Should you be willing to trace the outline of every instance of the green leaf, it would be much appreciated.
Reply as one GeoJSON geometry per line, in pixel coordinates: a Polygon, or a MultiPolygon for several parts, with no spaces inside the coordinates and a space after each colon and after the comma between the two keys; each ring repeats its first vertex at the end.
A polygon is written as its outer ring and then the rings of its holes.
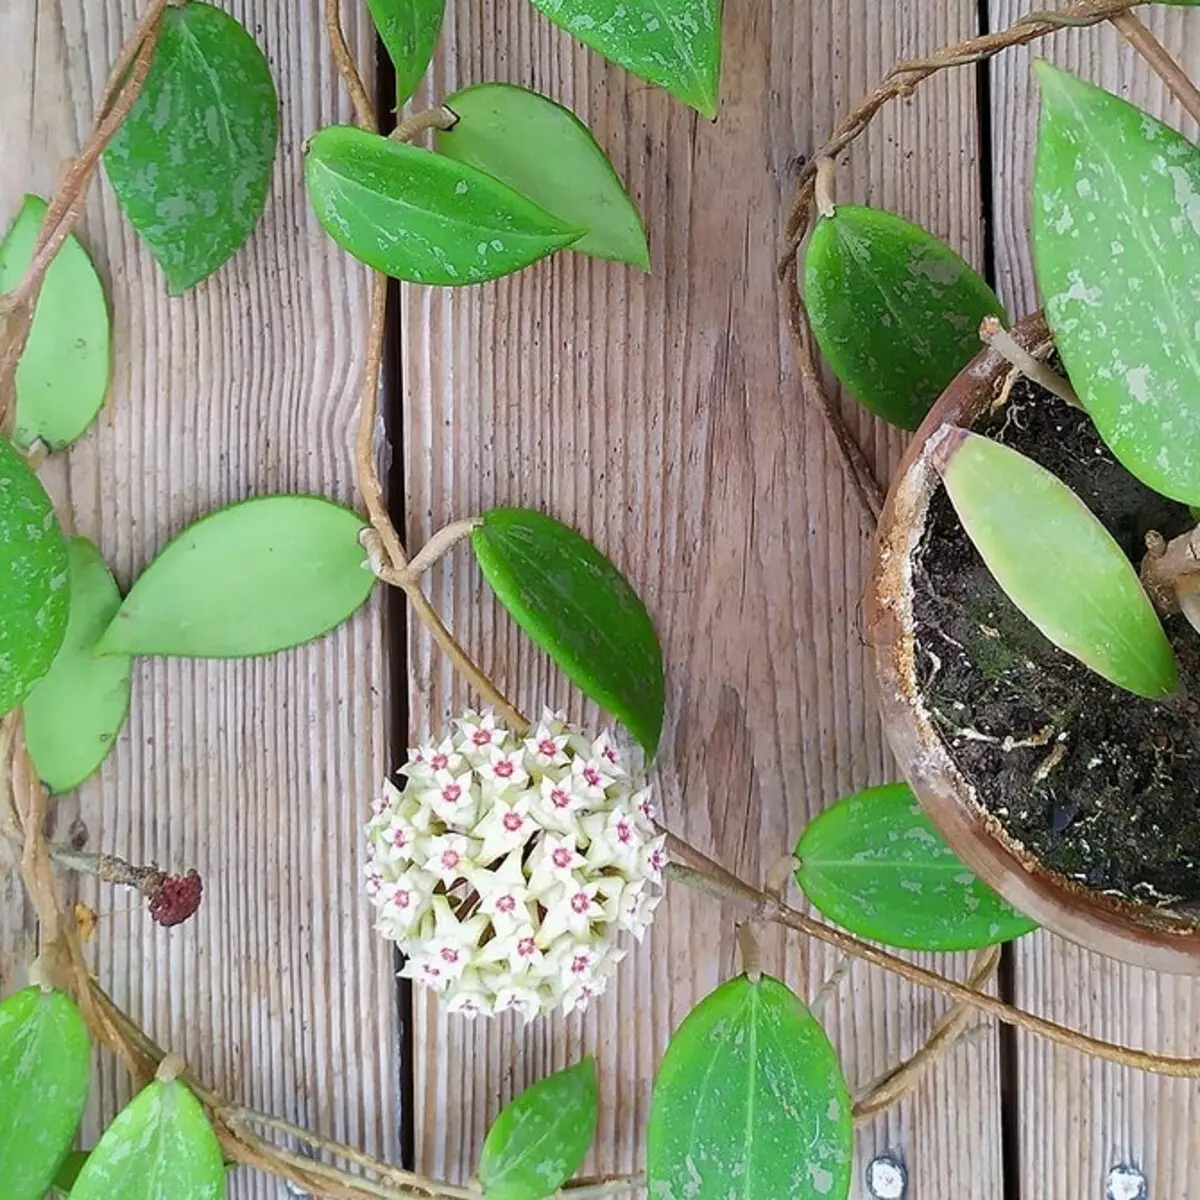
{"type": "Polygon", "coordinates": [[[136,582],[96,648],[103,654],[213,658],[241,658],[267,654],[311,641],[342,623],[366,601],[375,581],[358,538],[365,524],[354,512],[319,498],[308,496],[272,496],[245,501],[203,517],[168,544],[136,582]]]}
{"type": "Polygon", "coordinates": [[[7,1200],[40,1200],[50,1186],[73,1141],[84,1108],[90,1081],[90,1044],[85,1023],[70,999],[63,993],[30,986],[0,1003],[0,1162],[3,1166],[3,1194],[7,1200]]]}
{"type": "Polygon", "coordinates": [[[541,1200],[552,1195],[578,1170],[595,1135],[597,1119],[597,1088],[594,1061],[588,1058],[533,1085],[502,1110],[486,1136],[477,1173],[485,1195],[492,1200],[541,1200]]]}
{"type": "Polygon", "coordinates": [[[725,983],[697,1005],[671,1039],[654,1084],[647,1138],[648,1195],[666,1200],[846,1200],[850,1187],[853,1129],[851,1100],[835,1053],[823,1029],[798,998],[777,980],[765,976],[753,984],[743,975],[725,983]]]}
{"type": "Polygon", "coordinates": [[[821,352],[843,385],[871,411],[903,429],[916,429],[942,391],[980,349],[979,325],[986,316],[1005,317],[1002,305],[991,289],[956,253],[925,230],[890,213],[862,206],[842,205],[817,221],[805,256],[804,293],[810,322],[821,352]]]}
{"type": "Polygon", "coordinates": [[[536,7],[578,40],[638,76],[659,85],[709,118],[717,114],[721,48],[721,0],[532,0],[536,7]]]}
{"type": "Polygon", "coordinates": [[[1053,643],[1113,683],[1139,695],[1157,700],[1178,691],[1179,682],[1172,650],[1133,565],[1104,526],[1066,485],[1038,464],[1013,449],[963,430],[944,425],[930,442],[930,452],[964,528],[997,582],[1021,612],[1053,643]]]}
{"type": "Polygon", "coordinates": [[[88,1157],[70,1193],[71,1200],[181,1200],[221,1200],[225,1195],[225,1166],[218,1141],[199,1102],[181,1081],[154,1081],[141,1091],[117,1116],[88,1157]]]}
{"type": "Polygon", "coordinates": [[[955,951],[973,949],[1012,939],[1037,928],[1036,924],[1013,909],[965,867],[941,837],[906,783],[897,783],[866,789],[843,799],[816,817],[806,828],[795,850],[801,864],[795,876],[806,896],[826,917],[863,937],[904,949],[955,951]]]}
{"type": "Polygon", "coordinates": [[[22,702],[37,681],[47,672],[62,642],[67,625],[69,602],[67,549],[50,499],[15,447],[0,437],[0,716],[5,714],[22,702]]]}
{"type": "MultiPolygon", "coordinates": [[[[27,344],[16,372],[17,408],[12,440],[27,450],[38,438],[56,451],[76,440],[90,425],[103,404],[110,380],[110,318],[102,284],[90,259],[77,238],[69,235],[46,273],[27,344]]],[[[31,262],[48,205],[40,197],[28,195],[0,245],[0,293],[16,289],[31,262]]]]}
{"type": "Polygon", "coordinates": [[[367,0],[367,5],[380,38],[395,68],[397,96],[396,107],[402,106],[412,95],[428,67],[441,29],[446,0],[367,0]]]}
{"type": "Polygon", "coordinates": [[[169,5],[164,13],[154,61],[141,96],[105,152],[105,168],[122,209],[161,266],[173,293],[184,292],[216,271],[244,244],[262,215],[270,183],[279,134],[278,99],[268,63],[252,37],[234,19],[218,8],[192,0],[180,6],[169,5]]]}
{"type": "Polygon", "coordinates": [[[649,270],[649,257],[643,221],[614,169],[587,127],[568,109],[528,89],[504,83],[490,83],[471,87],[448,97],[443,103],[459,118],[453,128],[436,133],[438,152],[497,178],[571,226],[586,228],[588,232],[570,247],[577,252],[628,263],[649,270]]]}
{"type": "Polygon", "coordinates": [[[61,793],[75,788],[97,769],[109,753],[129,711],[132,665],[129,658],[96,656],[96,644],[121,607],[121,594],[98,549],[84,537],[69,541],[70,613],[64,641],[47,675],[34,688],[24,704],[24,728],[27,747],[41,779],[52,792],[61,793]]]}
{"type": "Polygon", "coordinates": [[[305,167],[309,198],[320,222],[332,239],[361,261],[393,277],[415,283],[450,286],[480,283],[512,273],[579,239],[586,230],[566,224],[490,175],[419,147],[397,142],[356,128],[339,126],[322,129],[308,143],[305,167]]]}
{"type": "Polygon", "coordinates": [[[1056,345],[1071,380],[1101,435],[1124,466],[1150,487],[1184,503],[1200,503],[1200,346],[1195,329],[1200,291],[1200,150],[1181,135],[1123,100],[1043,62],[1036,65],[1043,99],[1034,180],[1032,227],[1035,270],[1056,345]]]}
{"type": "Polygon", "coordinates": [[[589,697],[623,722],[651,757],[656,753],[663,725],[665,690],[662,652],[653,624],[637,593],[611,562],[587,539],[549,516],[525,509],[496,509],[485,514],[483,524],[472,534],[472,545],[486,580],[517,623],[589,697]]]}

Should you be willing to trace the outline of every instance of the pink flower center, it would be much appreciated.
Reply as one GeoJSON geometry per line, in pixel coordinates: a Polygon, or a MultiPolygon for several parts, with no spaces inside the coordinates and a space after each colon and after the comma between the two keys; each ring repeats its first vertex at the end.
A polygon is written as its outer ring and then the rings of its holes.
{"type": "Polygon", "coordinates": [[[408,835],[405,829],[397,829],[393,835],[393,842],[395,847],[402,848],[408,844],[408,835]]]}
{"type": "Polygon", "coordinates": [[[502,819],[503,827],[510,832],[515,832],[521,829],[524,823],[524,819],[520,813],[512,810],[506,812],[502,819]]]}
{"type": "Polygon", "coordinates": [[[570,807],[570,796],[562,789],[555,788],[551,793],[551,800],[555,807],[561,810],[570,807]]]}
{"type": "Polygon", "coordinates": [[[490,744],[492,740],[492,732],[486,729],[478,729],[472,736],[472,740],[475,746],[481,747],[490,744]]]}
{"type": "Polygon", "coordinates": [[[604,757],[611,763],[616,764],[617,760],[617,755],[614,747],[610,745],[606,745],[602,752],[604,757]]]}
{"type": "Polygon", "coordinates": [[[395,892],[392,899],[393,904],[398,908],[405,909],[411,904],[411,895],[409,891],[401,889],[395,892]]]}
{"type": "Polygon", "coordinates": [[[586,972],[590,966],[590,956],[583,954],[577,956],[572,960],[571,967],[571,971],[575,974],[581,974],[586,972]]]}
{"type": "Polygon", "coordinates": [[[451,948],[445,948],[440,951],[440,956],[442,960],[449,964],[456,964],[459,960],[459,953],[455,950],[451,948]]]}
{"type": "Polygon", "coordinates": [[[429,964],[424,966],[424,973],[431,978],[439,978],[441,974],[440,968],[429,964]]]}
{"type": "Polygon", "coordinates": [[[528,957],[534,954],[536,949],[534,938],[530,937],[526,937],[519,941],[517,949],[520,956],[524,957],[528,957]]]}
{"type": "Polygon", "coordinates": [[[495,765],[494,770],[495,774],[501,778],[510,778],[514,772],[514,766],[509,760],[502,760],[495,765]]]}
{"type": "Polygon", "coordinates": [[[460,863],[461,857],[459,853],[452,849],[447,849],[442,853],[441,858],[442,865],[447,869],[456,869],[460,863]]]}
{"type": "Polygon", "coordinates": [[[540,755],[550,758],[555,757],[558,753],[558,745],[553,739],[542,739],[538,744],[538,751],[540,755]]]}
{"type": "Polygon", "coordinates": [[[442,797],[445,802],[450,803],[455,803],[461,798],[461,789],[459,785],[451,784],[445,787],[442,792],[442,797]]]}
{"type": "Polygon", "coordinates": [[[654,809],[652,803],[647,799],[642,801],[639,807],[642,814],[648,820],[652,820],[654,816],[654,809]]]}
{"type": "Polygon", "coordinates": [[[448,756],[443,753],[437,753],[432,757],[430,765],[436,770],[444,770],[448,765],[448,756]]]}
{"type": "Polygon", "coordinates": [[[574,912],[578,914],[586,914],[590,907],[591,902],[590,898],[586,892],[579,892],[574,895],[571,900],[571,906],[574,912]]]}
{"type": "Polygon", "coordinates": [[[516,906],[515,898],[511,895],[502,895],[496,901],[495,908],[502,913],[510,913],[514,911],[516,906]]]}
{"type": "Polygon", "coordinates": [[[594,787],[599,785],[600,781],[600,772],[593,767],[586,767],[583,771],[583,776],[588,785],[594,787]]]}
{"type": "Polygon", "coordinates": [[[619,821],[617,827],[617,836],[620,841],[627,844],[631,840],[632,832],[631,827],[627,821],[619,821]]]}
{"type": "Polygon", "coordinates": [[[652,852],[650,859],[650,864],[655,871],[660,871],[666,866],[666,853],[661,847],[652,852]]]}
{"type": "Polygon", "coordinates": [[[570,867],[574,859],[574,855],[572,851],[564,847],[560,847],[553,852],[552,857],[555,866],[559,868],[566,868],[570,867]]]}

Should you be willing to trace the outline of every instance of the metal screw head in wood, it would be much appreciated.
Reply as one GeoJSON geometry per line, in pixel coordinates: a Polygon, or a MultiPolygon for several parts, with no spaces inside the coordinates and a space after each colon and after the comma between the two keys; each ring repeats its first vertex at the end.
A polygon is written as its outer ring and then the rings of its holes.
{"type": "Polygon", "coordinates": [[[897,1159],[889,1155],[882,1155],[869,1162],[866,1171],[866,1184],[869,1195],[875,1200],[904,1200],[907,1194],[907,1172],[903,1164],[897,1159]]]}
{"type": "Polygon", "coordinates": [[[1146,1178],[1140,1169],[1127,1165],[1117,1165],[1110,1170],[1107,1179],[1106,1200],[1147,1200],[1148,1194],[1146,1178]]]}

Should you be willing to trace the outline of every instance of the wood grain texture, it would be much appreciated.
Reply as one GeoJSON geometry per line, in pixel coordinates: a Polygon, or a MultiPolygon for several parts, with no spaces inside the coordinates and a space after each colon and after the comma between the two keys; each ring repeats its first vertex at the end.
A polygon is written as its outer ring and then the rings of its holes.
{"type": "MultiPolygon", "coordinates": [[[[131,724],[98,779],[55,805],[55,832],[133,859],[199,869],[207,885],[198,918],[172,931],[156,927],[132,894],[84,886],[81,895],[101,913],[91,961],[101,982],[162,1044],[176,1051],[225,1095],[382,1153],[397,1153],[397,1039],[391,957],[373,934],[359,885],[360,826],[385,760],[383,635],[377,603],[335,635],[298,652],[242,664],[142,663],[137,669],[131,724]]],[[[299,157],[304,136],[348,112],[323,43],[319,1],[234,0],[228,5],[264,46],[280,88],[283,126],[281,152],[265,222],[233,263],[184,299],[169,299],[161,276],[99,183],[82,229],[109,289],[115,324],[115,380],[110,404],[96,429],[47,475],[78,531],[96,539],[126,585],[166,540],[197,515],[235,498],[279,490],[310,491],[349,500],[356,382],[366,315],[365,275],[326,240],[307,211],[299,157]]],[[[25,190],[49,191],[62,164],[85,136],[107,69],[143,6],[133,0],[30,0],[0,6],[0,110],[5,130],[0,212],[7,221],[25,190]]],[[[0,988],[15,986],[29,956],[31,924],[8,872],[0,885],[0,988]]],[[[100,1055],[84,1144],[130,1093],[122,1066],[100,1055]]],[[[236,1197],[281,1197],[279,1182],[243,1176],[230,1189],[236,1197]]],[[[374,43],[361,20],[352,33],[364,62],[373,63],[374,43]]]]}
{"type": "MultiPolygon", "coordinates": [[[[1090,1200],[1103,1195],[1106,1173],[1117,1162],[1134,1162],[1148,1174],[1150,1197],[1184,1197],[1194,1194],[1196,1165],[1200,1160],[1200,1106],[1195,1082],[1154,1078],[1093,1061],[1024,1036],[1019,1038],[1020,1168],[1022,1195],[1057,1200],[1090,1200]]],[[[1176,1054],[1200,1053],[1200,983],[1125,967],[1079,949],[1046,933],[1017,943],[1015,1002],[1098,1036],[1176,1054]]],[[[1035,135],[1036,91],[1029,69],[1031,52],[1023,49],[996,61],[992,81],[997,269],[1001,296],[1015,315],[1030,311],[1037,303],[1028,244],[1028,195],[1035,135]]],[[[1194,136],[1195,131],[1156,79],[1109,26],[1099,30],[1071,30],[1041,44],[1035,52],[1131,100],[1194,136]]],[[[1195,14],[1164,8],[1140,9],[1143,19],[1194,76],[1200,68],[1200,25],[1195,14]]],[[[993,0],[992,28],[1008,24],[1027,7],[1012,0],[993,0]]]]}
{"type": "MultiPolygon", "coordinates": [[[[839,115],[893,63],[975,30],[973,3],[900,3],[883,19],[867,0],[727,4],[723,110],[713,125],[573,44],[520,0],[460,0],[453,6],[424,103],[467,83],[499,78],[538,88],[576,109],[609,152],[647,219],[655,273],[648,277],[567,254],[498,285],[462,292],[405,289],[401,316],[408,524],[414,545],[446,521],[501,503],[543,507],[587,533],[625,569],[645,596],[664,637],[669,673],[669,716],[656,777],[667,824],[752,879],[792,848],[805,819],[851,788],[891,777],[869,686],[860,615],[869,536],[817,417],[800,401],[773,276],[777,241],[797,155],[810,153],[839,115]]],[[[647,945],[620,968],[614,988],[583,1020],[468,1025],[417,997],[415,1109],[419,1166],[435,1174],[465,1179],[497,1109],[528,1083],[589,1051],[598,1057],[603,1102],[595,1168],[615,1172],[640,1167],[652,1077],[670,1034],[696,1001],[736,968],[732,912],[675,889],[662,909],[647,945]]],[[[888,206],[921,221],[979,261],[981,226],[973,78],[965,73],[936,82],[917,104],[890,109],[842,171],[841,197],[888,206]]],[[[1002,1194],[996,1042],[988,1037],[958,1051],[903,1108],[860,1134],[859,1165],[887,1146],[903,1154],[925,1200],[1002,1194]]],[[[593,718],[487,598],[465,548],[428,580],[435,604],[526,712],[550,703],[593,718]]],[[[826,1016],[853,1083],[870,1080],[918,1044],[940,1007],[928,997],[864,969],[856,972],[826,1016]]],[[[417,737],[468,701],[419,630],[411,631],[413,735],[417,737]]],[[[809,994],[832,966],[825,953],[768,934],[764,964],[809,994]]],[[[882,475],[896,459],[901,440],[872,419],[855,417],[882,475]]]]}

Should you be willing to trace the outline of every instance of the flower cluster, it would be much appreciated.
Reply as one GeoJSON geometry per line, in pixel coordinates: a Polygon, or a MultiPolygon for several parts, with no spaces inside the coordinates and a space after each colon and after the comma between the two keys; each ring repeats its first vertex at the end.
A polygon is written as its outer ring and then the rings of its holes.
{"type": "Polygon", "coordinates": [[[439,744],[410,750],[403,792],[388,782],[366,828],[369,844],[366,890],[378,910],[377,930],[397,943],[408,959],[402,974],[442,993],[450,1009],[471,1016],[517,1011],[527,1019],[561,1006],[568,1014],[602,992],[613,969],[625,954],[616,941],[624,931],[641,940],[660,899],[666,857],[663,837],[656,836],[648,788],[637,791],[609,734],[591,740],[551,712],[522,738],[497,723],[491,712],[470,713],[453,722],[451,733],[439,744]]]}

